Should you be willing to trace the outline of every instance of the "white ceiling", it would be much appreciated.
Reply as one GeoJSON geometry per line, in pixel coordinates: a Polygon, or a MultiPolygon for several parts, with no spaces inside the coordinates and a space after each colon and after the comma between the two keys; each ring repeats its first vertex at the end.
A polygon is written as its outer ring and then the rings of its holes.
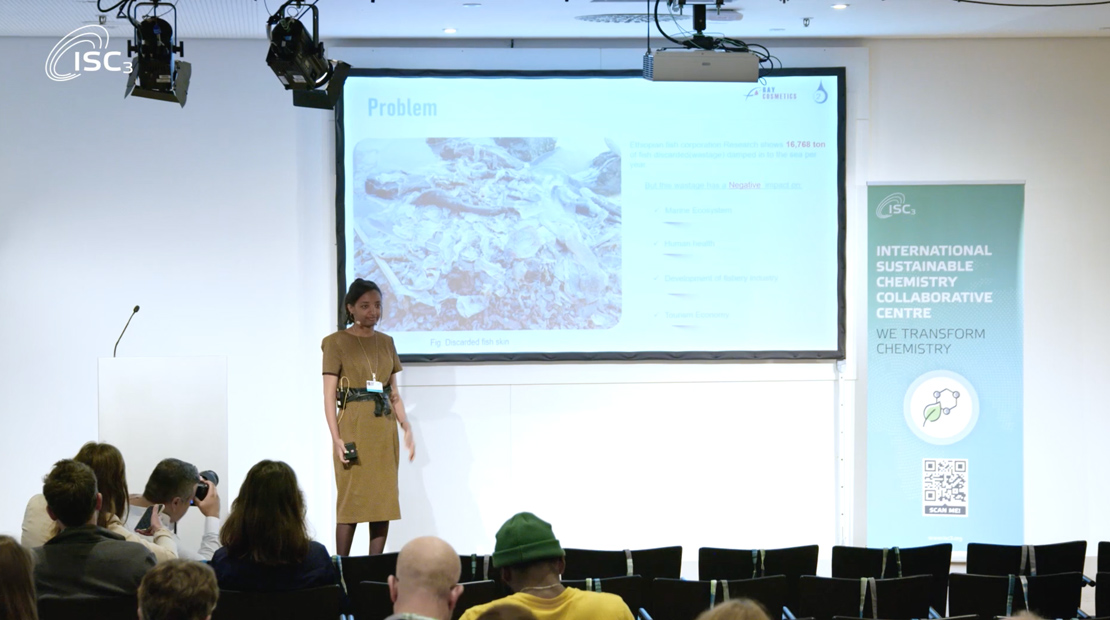
{"type": "MultiPolygon", "coordinates": [[[[855,37],[991,37],[1110,36],[1110,5],[1044,8],[987,6],[949,0],[847,0],[851,6],[844,11],[830,8],[834,0],[730,0],[726,6],[741,12],[742,20],[712,22],[708,30],[743,39],[855,37]],[[807,17],[812,19],[809,28],[801,23],[807,17]]],[[[324,39],[433,38],[571,38],[575,39],[644,37],[645,24],[591,22],[579,17],[606,14],[645,14],[644,0],[473,0],[481,5],[467,8],[461,0],[319,0],[321,33],[324,39]],[[456,28],[456,34],[444,34],[444,28],[456,28]]],[[[267,13],[281,4],[278,0],[177,0],[180,38],[264,38],[267,13]]],[[[86,23],[96,23],[99,14],[95,0],[0,0],[0,36],[61,36],[86,23]]],[[[108,21],[111,33],[130,34],[130,27],[112,13],[108,21]]],[[[664,1],[660,9],[664,28],[673,33],[678,29],[667,15],[664,1]]],[[[1000,0],[1018,3],[1048,3],[1056,0],[1000,0]]],[[[688,16],[678,23],[689,28],[688,16]]],[[[107,6],[116,0],[101,0],[107,6]]]]}

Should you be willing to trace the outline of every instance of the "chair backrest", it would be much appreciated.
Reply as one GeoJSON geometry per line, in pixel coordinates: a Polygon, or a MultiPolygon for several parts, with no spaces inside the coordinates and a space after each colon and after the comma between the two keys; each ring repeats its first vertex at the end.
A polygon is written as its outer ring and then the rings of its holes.
{"type": "Polygon", "coordinates": [[[1069,542],[1045,545],[999,545],[979,543],[969,543],[967,547],[967,573],[981,575],[1046,575],[1084,571],[1086,541],[1069,542]]]}
{"type": "MultiPolygon", "coordinates": [[[[1106,584],[1102,587],[1095,586],[1095,609],[1096,615],[1103,616],[1110,615],[1110,571],[1105,572],[1099,571],[1096,576],[1096,583],[1106,584]]],[[[1102,557],[1100,549],[1100,562],[1102,557]]],[[[1101,545],[1106,543],[1099,543],[1101,545]]]]}
{"type": "Polygon", "coordinates": [[[381,620],[393,614],[393,606],[389,591],[388,583],[371,581],[365,581],[356,583],[348,583],[348,593],[350,601],[350,606],[356,620],[381,620]]]}
{"type": "Polygon", "coordinates": [[[799,593],[798,608],[792,610],[797,618],[812,618],[816,620],[830,620],[835,616],[870,617],[868,613],[871,606],[866,590],[861,587],[861,579],[830,578],[811,576],[802,576],[799,580],[799,593]]]}
{"type": "Polygon", "coordinates": [[[1080,571],[1032,576],[1028,578],[1028,608],[1043,618],[1076,618],[1081,603],[1082,591],[1084,586],[1083,575],[1080,571]]]}
{"type": "Polygon", "coordinates": [[[649,609],[653,620],[692,620],[703,611],[728,600],[746,598],[758,601],[767,609],[774,620],[781,617],[786,591],[786,577],[780,575],[769,577],[739,580],[723,580],[689,581],[665,578],[653,580],[651,590],[651,605],[649,609]]]}
{"type": "MultiPolygon", "coordinates": [[[[472,607],[489,603],[504,597],[509,593],[502,584],[492,580],[480,580],[482,581],[465,582],[461,584],[464,588],[454,610],[452,620],[458,620],[464,612],[472,607]]],[[[375,620],[380,620],[387,616],[381,616],[375,620]]]]}
{"type": "Polygon", "coordinates": [[[212,616],[213,620],[337,620],[342,612],[342,591],[339,585],[325,586],[301,590],[277,592],[242,592],[221,590],[216,608],[212,616]]]}
{"type": "Polygon", "coordinates": [[[566,557],[566,569],[562,577],[573,580],[638,575],[649,581],[658,578],[680,578],[682,546],[674,546],[654,549],[612,551],[577,549],[568,548],[564,550],[566,557]]]}
{"type": "Polygon", "coordinates": [[[1083,573],[1074,572],[1049,575],[1028,576],[1024,578],[1027,584],[1027,595],[1020,576],[994,576],[955,574],[950,575],[949,610],[952,615],[976,615],[983,620],[991,620],[995,617],[1009,616],[1023,609],[1028,609],[1044,618],[1073,618],[1077,616],[1083,587],[1083,573]]]}
{"type": "Polygon", "coordinates": [[[871,617],[878,617],[890,620],[909,620],[917,618],[928,618],[933,577],[929,575],[918,575],[909,577],[886,579],[877,579],[871,584],[874,589],[874,596],[868,595],[866,603],[873,603],[870,613],[871,617]]]}
{"type": "Polygon", "coordinates": [[[496,572],[492,565],[492,559],[490,555],[483,555],[473,554],[471,555],[460,555],[461,572],[460,581],[462,583],[486,581],[495,579],[494,575],[496,572]]]}
{"type": "Polygon", "coordinates": [[[340,556],[340,567],[343,580],[349,591],[357,584],[366,581],[383,583],[387,582],[389,576],[395,574],[397,561],[398,553],[383,554],[368,556],[340,556]]]}
{"type": "Polygon", "coordinates": [[[758,550],[726,549],[704,547],[699,549],[699,580],[724,579],[731,580],[778,575],[785,575],[787,587],[785,605],[795,611],[798,601],[798,580],[803,575],[816,575],[819,550],[818,544],[789,548],[758,550]]]}
{"type": "Polygon", "coordinates": [[[37,607],[40,620],[79,620],[83,619],[96,620],[137,620],[137,600],[135,596],[112,597],[90,597],[82,596],[60,598],[50,597],[38,599],[37,607]]]}
{"type": "Polygon", "coordinates": [[[834,546],[832,557],[832,576],[838,578],[858,578],[869,577],[878,579],[927,575],[931,576],[930,606],[943,615],[946,608],[948,582],[951,562],[952,544],[946,543],[919,547],[884,549],[834,546]]]}
{"type": "Polygon", "coordinates": [[[950,616],[962,616],[971,615],[981,620],[992,620],[996,617],[1009,616],[1027,608],[1020,584],[1014,584],[1009,577],[951,573],[949,581],[949,592],[948,611],[950,616]],[[1011,607],[1007,609],[1007,600],[1013,601],[1011,607]],[[1013,590],[1011,599],[1011,586],[1013,590]]]}
{"type": "Polygon", "coordinates": [[[580,580],[563,580],[563,585],[583,590],[605,592],[615,594],[622,598],[634,615],[641,608],[645,606],[645,595],[647,591],[644,580],[640,575],[580,580]]]}
{"type": "Polygon", "coordinates": [[[1097,572],[1101,573],[1106,572],[1110,572],[1110,542],[1099,542],[1097,550],[1098,555],[1097,560],[1097,572]]]}

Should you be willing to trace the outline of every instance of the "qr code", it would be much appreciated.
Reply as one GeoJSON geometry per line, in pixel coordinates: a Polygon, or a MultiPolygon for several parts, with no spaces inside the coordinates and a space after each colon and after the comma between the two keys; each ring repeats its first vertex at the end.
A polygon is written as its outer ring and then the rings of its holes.
{"type": "Polygon", "coordinates": [[[969,497],[968,490],[968,459],[924,459],[922,475],[923,487],[923,510],[925,516],[968,516],[969,497]]]}

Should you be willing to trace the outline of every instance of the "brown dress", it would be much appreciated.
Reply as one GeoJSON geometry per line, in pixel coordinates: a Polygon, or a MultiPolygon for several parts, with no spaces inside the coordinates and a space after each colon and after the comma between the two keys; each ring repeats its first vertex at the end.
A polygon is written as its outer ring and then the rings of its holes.
{"type": "MultiPolygon", "coordinates": [[[[401,519],[398,492],[398,469],[400,448],[395,413],[375,417],[375,401],[347,402],[346,408],[338,411],[340,436],[344,442],[355,442],[359,459],[345,466],[333,453],[337,491],[337,523],[377,522],[401,519]]],[[[366,382],[374,377],[384,385],[388,384],[393,374],[401,371],[402,367],[391,337],[378,331],[368,337],[358,337],[344,330],[328,335],[322,342],[323,358],[323,373],[339,376],[339,387],[366,388],[366,382]]]]}

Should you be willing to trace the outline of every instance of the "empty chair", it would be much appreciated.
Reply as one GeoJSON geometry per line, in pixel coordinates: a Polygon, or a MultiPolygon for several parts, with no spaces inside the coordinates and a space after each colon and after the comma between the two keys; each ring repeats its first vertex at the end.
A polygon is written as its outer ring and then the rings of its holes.
{"type": "Polygon", "coordinates": [[[240,592],[221,590],[217,606],[212,616],[213,620],[337,620],[341,612],[341,589],[337,584],[315,588],[282,592],[240,592]]]}
{"type": "MultiPolygon", "coordinates": [[[[483,581],[463,582],[463,592],[457,602],[452,616],[453,620],[458,620],[464,612],[472,607],[490,603],[511,593],[502,584],[491,580],[481,580],[483,581]]],[[[387,616],[380,616],[373,620],[378,620],[387,616]]]]}
{"type": "Polygon", "coordinates": [[[681,571],[682,546],[674,546],[654,549],[611,551],[576,549],[570,548],[564,549],[566,560],[566,571],[562,577],[573,580],[591,578],[600,578],[638,575],[649,581],[658,578],[679,578],[681,571]]]}
{"type": "Polygon", "coordinates": [[[135,596],[123,596],[119,597],[77,597],[55,598],[40,598],[37,603],[37,607],[40,620],[137,620],[137,600],[135,596]]]}
{"type": "Polygon", "coordinates": [[[699,613],[719,603],[738,598],[748,598],[760,602],[769,612],[773,620],[781,617],[786,591],[786,577],[780,575],[761,578],[738,580],[687,581],[676,579],[656,579],[652,582],[649,612],[654,620],[694,620],[699,613]]]}
{"type": "Polygon", "coordinates": [[[866,580],[856,579],[830,578],[811,576],[799,577],[798,608],[791,611],[799,618],[812,618],[816,620],[830,620],[835,616],[849,616],[861,618],[870,607],[867,595],[866,580]]]}
{"type": "Polygon", "coordinates": [[[954,615],[976,615],[982,620],[990,620],[996,617],[1009,616],[1026,608],[1045,618],[1075,618],[1078,614],[1083,584],[1082,573],[1063,573],[1054,575],[1022,576],[999,576],[954,574],[950,575],[949,598],[949,614],[954,615]]]}
{"type": "Polygon", "coordinates": [[[461,572],[460,583],[471,582],[479,582],[494,579],[495,570],[493,569],[490,555],[484,555],[473,554],[469,555],[460,555],[461,572]]]}
{"type": "Polygon", "coordinates": [[[930,606],[942,615],[945,610],[951,561],[952,545],[946,543],[919,547],[903,548],[895,547],[887,549],[834,546],[832,554],[832,576],[838,578],[860,578],[869,577],[878,579],[924,575],[931,575],[930,606]]]}
{"type": "Polygon", "coordinates": [[[704,547],[699,549],[698,563],[700,580],[733,580],[778,575],[787,577],[785,606],[795,611],[798,603],[798,580],[803,575],[816,575],[819,549],[818,544],[798,547],[761,550],[747,550],[714,548],[704,547]]]}
{"type": "Polygon", "coordinates": [[[1075,572],[1082,573],[1084,569],[1086,546],[1086,541],[1069,542],[1045,545],[1000,545],[977,543],[969,543],[967,547],[967,573],[979,575],[1045,575],[1075,572]]]}
{"type": "Polygon", "coordinates": [[[350,606],[356,620],[378,620],[383,619],[393,614],[393,605],[390,594],[388,582],[364,581],[362,582],[348,584],[348,593],[350,601],[350,606]]]}
{"type": "Polygon", "coordinates": [[[610,593],[620,596],[635,615],[638,610],[644,606],[644,597],[646,590],[643,577],[638,576],[631,576],[578,580],[561,580],[564,586],[585,590],[610,593]]]}
{"type": "Polygon", "coordinates": [[[385,583],[390,575],[395,575],[398,553],[385,554],[366,556],[339,556],[339,566],[343,581],[349,593],[359,583],[366,581],[385,583]]]}
{"type": "MultiPolygon", "coordinates": [[[[1095,588],[1095,612],[1097,616],[1105,616],[1110,615],[1110,571],[1105,572],[1099,571],[1096,576],[1096,580],[1099,585],[1095,588]]],[[[1106,543],[1100,543],[1100,551],[1099,562],[1101,565],[1102,559],[1102,554],[1101,545],[1106,543]]]]}
{"type": "Polygon", "coordinates": [[[871,593],[867,597],[871,607],[870,616],[892,620],[904,620],[928,618],[929,614],[933,577],[929,575],[917,575],[908,577],[885,579],[876,579],[870,582],[871,593]]]}

